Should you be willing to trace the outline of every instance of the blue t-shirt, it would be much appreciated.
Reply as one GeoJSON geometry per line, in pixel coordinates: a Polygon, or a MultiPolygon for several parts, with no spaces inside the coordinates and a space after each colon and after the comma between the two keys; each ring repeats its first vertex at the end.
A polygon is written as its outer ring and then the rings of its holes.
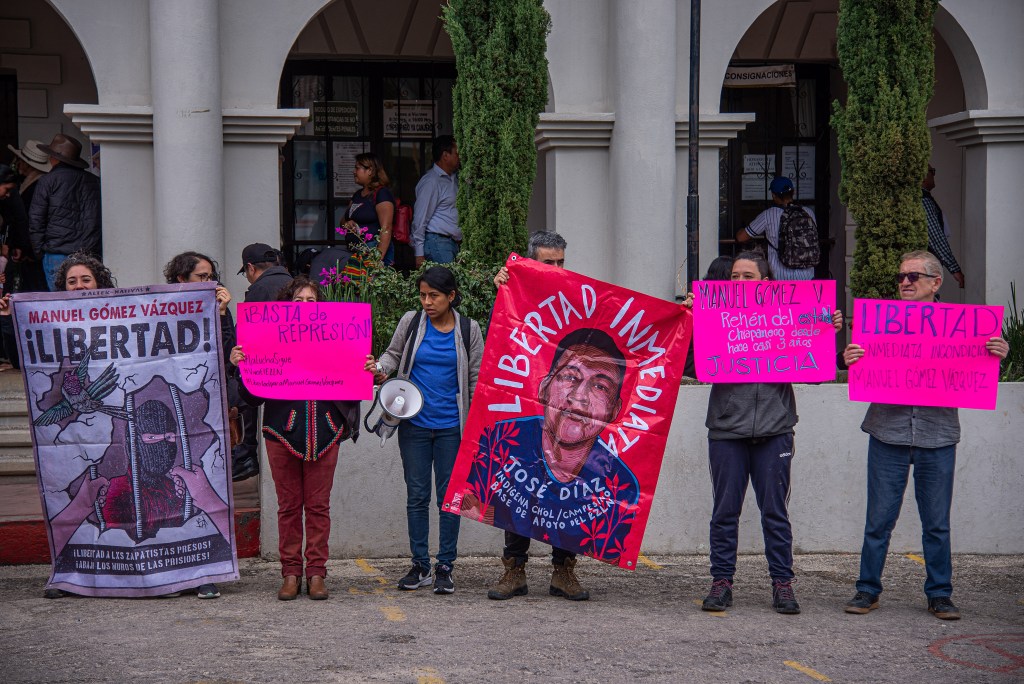
{"type": "Polygon", "coordinates": [[[428,429],[443,429],[460,426],[460,418],[457,398],[459,390],[458,381],[457,351],[455,345],[455,329],[445,333],[438,331],[427,316],[425,336],[417,350],[410,375],[410,380],[419,388],[423,395],[423,406],[420,412],[411,419],[412,424],[428,429]]]}

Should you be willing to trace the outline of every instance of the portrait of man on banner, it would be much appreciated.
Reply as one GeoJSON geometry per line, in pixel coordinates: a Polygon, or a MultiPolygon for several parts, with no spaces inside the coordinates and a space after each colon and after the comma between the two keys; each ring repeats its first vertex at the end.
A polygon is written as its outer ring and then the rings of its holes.
{"type": "Polygon", "coordinates": [[[510,285],[501,289],[493,314],[480,379],[444,506],[476,520],[623,567],[633,567],[648,517],[690,335],[690,313],[683,307],[518,257],[509,261],[510,285]]]}

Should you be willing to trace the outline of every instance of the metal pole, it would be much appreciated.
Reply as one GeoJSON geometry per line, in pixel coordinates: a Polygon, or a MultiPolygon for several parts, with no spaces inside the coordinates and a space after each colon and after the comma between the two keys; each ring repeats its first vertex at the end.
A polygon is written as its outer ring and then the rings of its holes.
{"type": "Polygon", "coordinates": [[[688,130],[688,184],[687,207],[687,290],[699,276],[699,206],[698,181],[699,125],[699,82],[700,60],[700,22],[701,0],[691,0],[690,6],[689,107],[688,130]]]}

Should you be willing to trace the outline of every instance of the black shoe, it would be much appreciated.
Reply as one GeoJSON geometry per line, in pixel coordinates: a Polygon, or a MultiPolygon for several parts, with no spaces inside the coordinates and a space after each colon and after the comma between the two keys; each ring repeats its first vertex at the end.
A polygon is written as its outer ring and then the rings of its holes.
{"type": "Polygon", "coordinates": [[[405,590],[414,590],[431,584],[433,580],[429,567],[426,567],[414,564],[408,573],[398,581],[398,589],[405,590]]]}
{"type": "Polygon", "coordinates": [[[455,590],[455,586],[452,577],[452,570],[451,566],[444,564],[440,564],[435,567],[434,575],[433,590],[435,594],[452,594],[455,590]]]}
{"type": "Polygon", "coordinates": [[[854,597],[845,606],[845,612],[853,614],[865,614],[879,607],[879,596],[862,591],[857,591],[854,597]]]}
{"type": "Polygon", "coordinates": [[[781,614],[798,614],[801,612],[792,587],[793,580],[773,580],[773,586],[772,590],[773,600],[773,607],[775,611],[781,614]]]}
{"type": "Polygon", "coordinates": [[[727,579],[718,579],[713,581],[711,589],[709,593],[702,603],[702,610],[716,612],[723,611],[728,607],[732,606],[733,602],[732,589],[732,582],[727,579]]]}
{"type": "Polygon", "coordinates": [[[255,458],[248,458],[235,461],[233,461],[232,472],[232,481],[236,482],[244,480],[259,474],[259,461],[255,458]]]}
{"type": "Polygon", "coordinates": [[[201,585],[197,590],[197,595],[199,599],[212,599],[219,598],[221,594],[215,584],[210,583],[201,585]]]}
{"type": "Polygon", "coordinates": [[[934,597],[928,599],[928,610],[938,618],[944,620],[958,620],[961,616],[959,609],[953,603],[949,597],[934,597]]]}
{"type": "Polygon", "coordinates": [[[50,599],[57,599],[62,598],[69,595],[69,593],[57,588],[46,588],[43,593],[43,598],[50,599]]]}

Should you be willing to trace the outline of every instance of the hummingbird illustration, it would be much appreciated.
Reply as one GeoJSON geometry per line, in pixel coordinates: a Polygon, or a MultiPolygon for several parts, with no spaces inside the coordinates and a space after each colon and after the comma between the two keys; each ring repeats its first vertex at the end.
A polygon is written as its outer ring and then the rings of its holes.
{"type": "Polygon", "coordinates": [[[90,355],[87,352],[74,371],[65,371],[61,386],[62,400],[45,411],[34,421],[34,425],[45,426],[59,422],[75,413],[81,414],[99,412],[125,419],[129,418],[127,412],[121,408],[105,405],[101,400],[110,394],[117,386],[118,376],[111,363],[95,380],[89,381],[88,370],[90,355]]]}

